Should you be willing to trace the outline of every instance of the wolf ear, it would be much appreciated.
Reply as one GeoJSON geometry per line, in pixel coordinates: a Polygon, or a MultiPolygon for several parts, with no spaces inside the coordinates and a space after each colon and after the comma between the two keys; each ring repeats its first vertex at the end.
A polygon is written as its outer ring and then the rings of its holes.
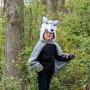
{"type": "Polygon", "coordinates": [[[57,26],[58,22],[58,20],[55,20],[54,23],[55,26],[57,26]]]}
{"type": "Polygon", "coordinates": [[[48,18],[44,17],[43,18],[43,23],[46,23],[48,20],[48,18]]]}

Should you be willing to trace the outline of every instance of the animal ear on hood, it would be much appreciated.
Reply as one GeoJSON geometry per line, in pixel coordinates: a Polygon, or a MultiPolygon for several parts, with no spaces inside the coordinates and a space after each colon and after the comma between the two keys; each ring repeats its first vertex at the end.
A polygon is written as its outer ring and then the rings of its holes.
{"type": "Polygon", "coordinates": [[[47,23],[48,19],[49,18],[43,17],[43,23],[47,23]]]}
{"type": "Polygon", "coordinates": [[[57,26],[58,22],[58,20],[55,20],[54,23],[55,26],[57,26]]]}

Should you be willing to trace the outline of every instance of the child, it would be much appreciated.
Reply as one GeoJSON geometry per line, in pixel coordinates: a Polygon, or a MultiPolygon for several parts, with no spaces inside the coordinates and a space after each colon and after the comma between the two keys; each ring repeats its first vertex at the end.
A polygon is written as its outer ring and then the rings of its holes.
{"type": "Polygon", "coordinates": [[[43,23],[41,29],[40,36],[40,40],[33,51],[29,59],[30,67],[31,70],[35,69],[35,70],[38,74],[38,80],[39,90],[49,90],[49,86],[53,73],[59,72],[70,60],[74,58],[74,55],[72,54],[69,54],[63,53],[59,45],[55,42],[56,36],[57,25],[58,21],[56,19],[55,21],[49,20],[45,17],[43,17],[43,23]],[[72,57],[70,56],[72,55],[72,57]]]}

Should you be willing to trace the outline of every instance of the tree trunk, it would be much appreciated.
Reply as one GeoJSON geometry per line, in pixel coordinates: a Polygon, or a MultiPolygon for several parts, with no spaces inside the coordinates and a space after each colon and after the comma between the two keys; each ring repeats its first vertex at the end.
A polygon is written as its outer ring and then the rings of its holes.
{"type": "Polygon", "coordinates": [[[4,0],[4,3],[3,12],[5,12],[6,2],[6,0],[4,0]]]}
{"type": "MultiPolygon", "coordinates": [[[[46,6],[47,6],[47,0],[41,0],[42,4],[46,6]]],[[[47,12],[46,8],[45,7],[44,11],[47,12]]]]}
{"type": "Polygon", "coordinates": [[[57,18],[57,10],[58,4],[58,0],[50,0],[51,4],[51,9],[52,15],[53,15],[56,20],[57,18]]]}
{"type": "MultiPolygon", "coordinates": [[[[6,0],[6,19],[7,17],[6,22],[6,35],[5,50],[5,57],[7,68],[6,66],[7,75],[11,80],[12,76],[14,78],[18,78],[20,79],[22,77],[20,69],[17,68],[16,65],[19,59],[17,58],[19,58],[18,55],[24,47],[22,39],[23,39],[24,27],[23,28],[24,16],[23,7],[24,3],[23,5],[23,0],[6,0]]],[[[23,86],[22,86],[20,87],[25,87],[23,86]]]]}
{"type": "Polygon", "coordinates": [[[47,0],[41,0],[43,4],[43,5],[47,5],[47,0]]]}
{"type": "Polygon", "coordinates": [[[65,0],[61,0],[61,2],[60,11],[65,12],[67,12],[68,13],[67,9],[65,7],[65,0]]]}
{"type": "Polygon", "coordinates": [[[56,13],[57,9],[57,6],[58,0],[51,0],[51,11],[54,13],[56,13]]]}

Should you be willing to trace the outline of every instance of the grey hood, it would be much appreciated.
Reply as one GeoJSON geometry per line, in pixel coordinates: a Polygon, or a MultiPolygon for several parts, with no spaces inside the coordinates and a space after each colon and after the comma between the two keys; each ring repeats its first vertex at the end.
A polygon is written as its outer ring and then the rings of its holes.
{"type": "Polygon", "coordinates": [[[54,20],[49,20],[45,17],[43,17],[43,23],[40,30],[40,41],[44,41],[43,35],[45,31],[46,30],[47,30],[51,33],[54,33],[54,38],[52,40],[53,43],[56,39],[56,32],[57,28],[58,20],[52,21],[54,20]]]}

